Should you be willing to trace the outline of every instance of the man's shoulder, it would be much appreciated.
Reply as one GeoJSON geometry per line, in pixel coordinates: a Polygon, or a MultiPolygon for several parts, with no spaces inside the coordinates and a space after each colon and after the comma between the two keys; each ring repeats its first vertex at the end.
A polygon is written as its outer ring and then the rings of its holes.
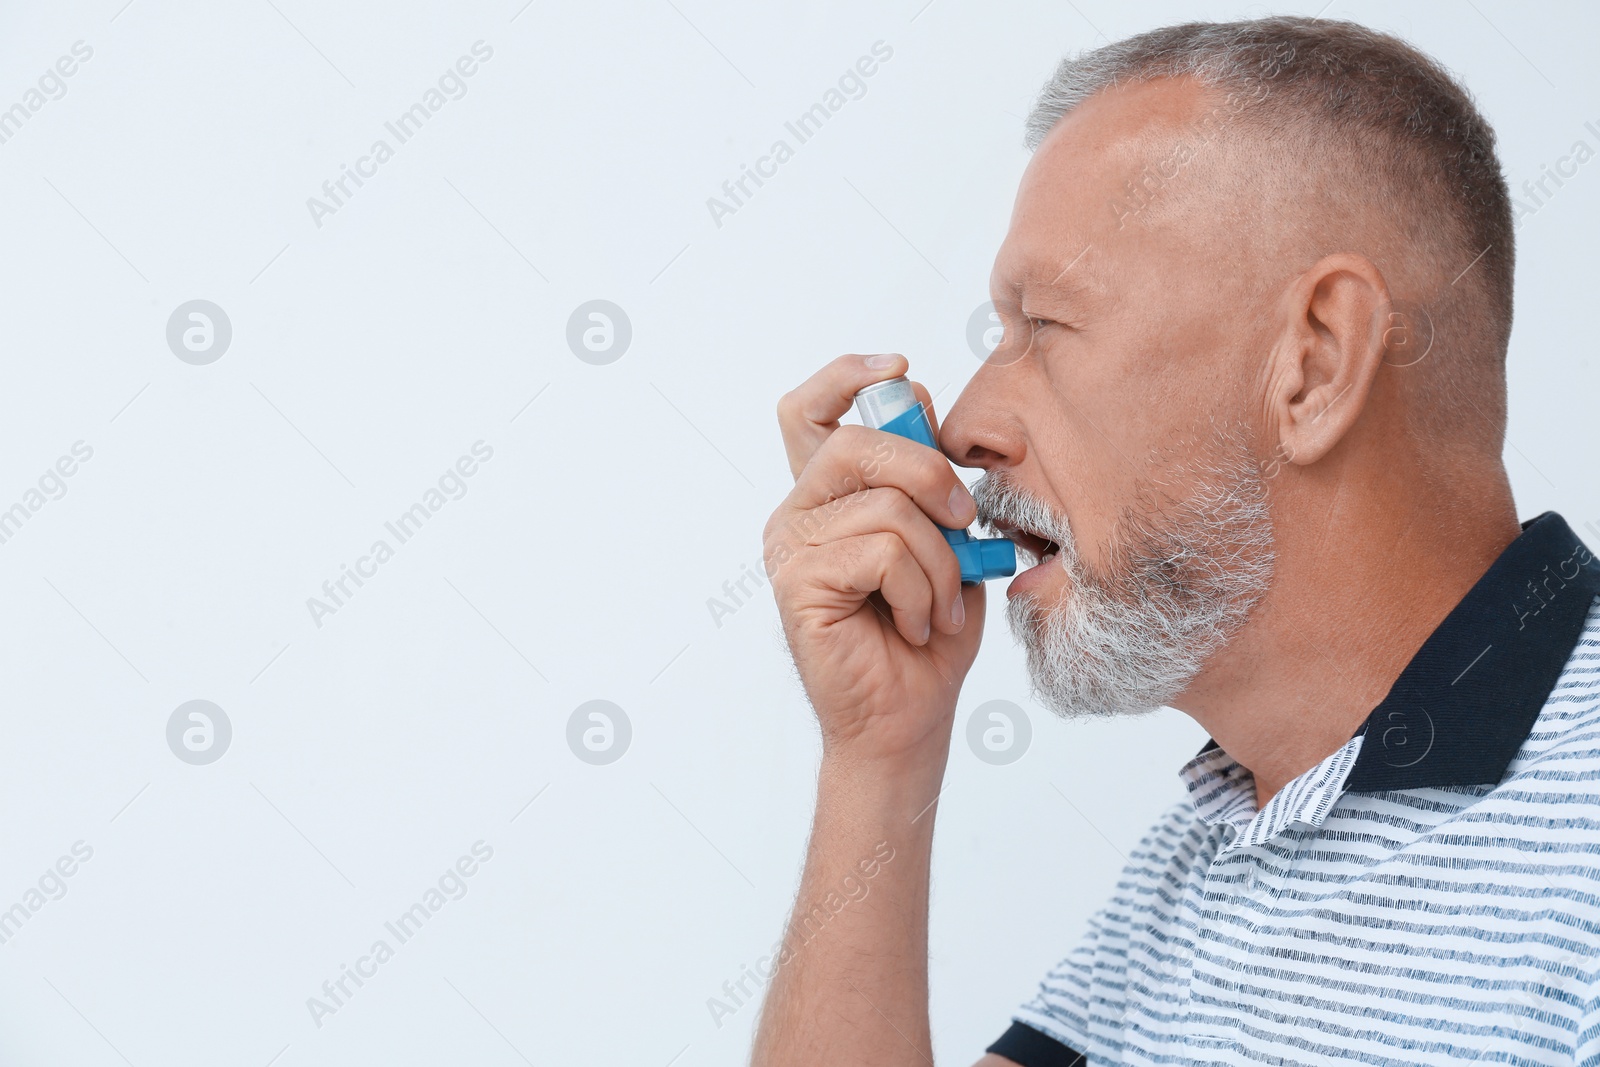
{"type": "Polygon", "coordinates": [[[1134,848],[1129,852],[1118,886],[1119,895],[1142,884],[1163,881],[1181,881],[1184,873],[1194,864],[1207,857],[1205,826],[1198,817],[1192,802],[1185,799],[1170,804],[1160,812],[1134,848]]]}
{"type": "Polygon", "coordinates": [[[1600,644],[1587,637],[1574,652],[1562,679],[1535,723],[1521,750],[1489,797],[1513,802],[1519,799],[1533,800],[1528,791],[1548,795],[1553,785],[1561,788],[1553,795],[1542,796],[1544,800],[1583,806],[1600,805],[1600,644]]]}
{"type": "Polygon", "coordinates": [[[1515,893],[1527,877],[1538,876],[1535,885],[1582,902],[1592,932],[1600,932],[1600,647],[1587,649],[1595,664],[1586,682],[1575,685],[1571,666],[1501,781],[1449,822],[1454,840],[1478,853],[1481,869],[1519,872],[1519,878],[1506,881],[1506,891],[1515,893]]]}

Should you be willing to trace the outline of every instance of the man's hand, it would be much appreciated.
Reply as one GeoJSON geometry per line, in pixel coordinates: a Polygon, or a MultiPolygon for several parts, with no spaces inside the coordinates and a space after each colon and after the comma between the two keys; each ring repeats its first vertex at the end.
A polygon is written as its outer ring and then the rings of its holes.
{"type": "MultiPolygon", "coordinates": [[[[918,1067],[931,1062],[927,984],[928,871],[934,820],[959,689],[978,649],[985,607],[982,587],[962,588],[956,556],[934,523],[963,529],[975,518],[973,500],[940,452],[882,431],[838,424],[861,388],[905,373],[903,356],[841,356],[782,400],[778,414],[796,486],[768,523],[765,534],[767,567],[795,662],[821,725],[823,748],[812,836],[797,900],[759,1024],[752,1061],[758,1067],[918,1067]],[[872,856],[893,858],[872,866],[872,856]]],[[[932,421],[931,398],[919,385],[916,390],[932,421]]]]}
{"type": "MultiPolygon", "coordinates": [[[[962,589],[957,558],[935,524],[965,529],[976,516],[972,497],[940,452],[883,431],[839,424],[860,388],[905,373],[905,357],[848,355],[838,358],[780,400],[777,413],[796,487],[770,518],[764,534],[766,565],[794,659],[821,726],[826,753],[870,760],[924,759],[937,751],[940,768],[961,683],[974,660],[981,636],[985,602],[981,585],[962,589]]],[[[936,430],[927,389],[914,385],[936,430]]]]}

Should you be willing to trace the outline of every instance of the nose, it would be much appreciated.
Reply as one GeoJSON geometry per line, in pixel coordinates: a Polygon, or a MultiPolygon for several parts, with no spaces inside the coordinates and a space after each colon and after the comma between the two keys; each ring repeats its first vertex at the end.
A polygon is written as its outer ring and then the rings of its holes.
{"type": "Polygon", "coordinates": [[[1023,383],[1013,369],[986,365],[969,381],[941,424],[939,442],[942,451],[957,465],[991,470],[1019,465],[1025,456],[1025,437],[1018,414],[1022,409],[1021,398],[1011,394],[1023,383]]]}

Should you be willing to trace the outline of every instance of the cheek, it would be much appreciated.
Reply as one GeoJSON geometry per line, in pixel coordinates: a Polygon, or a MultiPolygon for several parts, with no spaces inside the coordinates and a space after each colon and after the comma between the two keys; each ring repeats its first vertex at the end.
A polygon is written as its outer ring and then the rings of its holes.
{"type": "Polygon", "coordinates": [[[1046,380],[1038,388],[1049,399],[1041,404],[1037,429],[1031,431],[1050,496],[1067,515],[1081,555],[1092,565],[1099,565],[1118,518],[1136,503],[1136,489],[1149,458],[1171,435],[1165,420],[1172,411],[1173,400],[1160,397],[1139,344],[1103,346],[1085,335],[1065,338],[1046,362],[1046,380]]]}
{"type": "Polygon", "coordinates": [[[1131,503],[1133,469],[1119,451],[1130,447],[1119,432],[1111,440],[1113,425],[1105,410],[1089,398],[1067,400],[1059,394],[1050,394],[1049,401],[1039,404],[1037,417],[1030,424],[1031,455],[1038,466],[1032,483],[1057,513],[1065,517],[1082,559],[1094,570],[1104,570],[1104,551],[1119,516],[1131,503]]]}

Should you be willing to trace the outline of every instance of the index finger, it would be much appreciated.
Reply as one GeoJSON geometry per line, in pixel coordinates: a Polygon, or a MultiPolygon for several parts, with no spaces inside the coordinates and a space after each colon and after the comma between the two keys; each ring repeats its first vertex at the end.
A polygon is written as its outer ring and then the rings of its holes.
{"type": "Polygon", "coordinates": [[[839,427],[839,418],[853,406],[855,393],[867,386],[902,375],[909,365],[905,357],[895,352],[869,355],[851,354],[838,357],[780,399],[777,408],[778,419],[792,475],[797,479],[821,443],[839,427]]]}

